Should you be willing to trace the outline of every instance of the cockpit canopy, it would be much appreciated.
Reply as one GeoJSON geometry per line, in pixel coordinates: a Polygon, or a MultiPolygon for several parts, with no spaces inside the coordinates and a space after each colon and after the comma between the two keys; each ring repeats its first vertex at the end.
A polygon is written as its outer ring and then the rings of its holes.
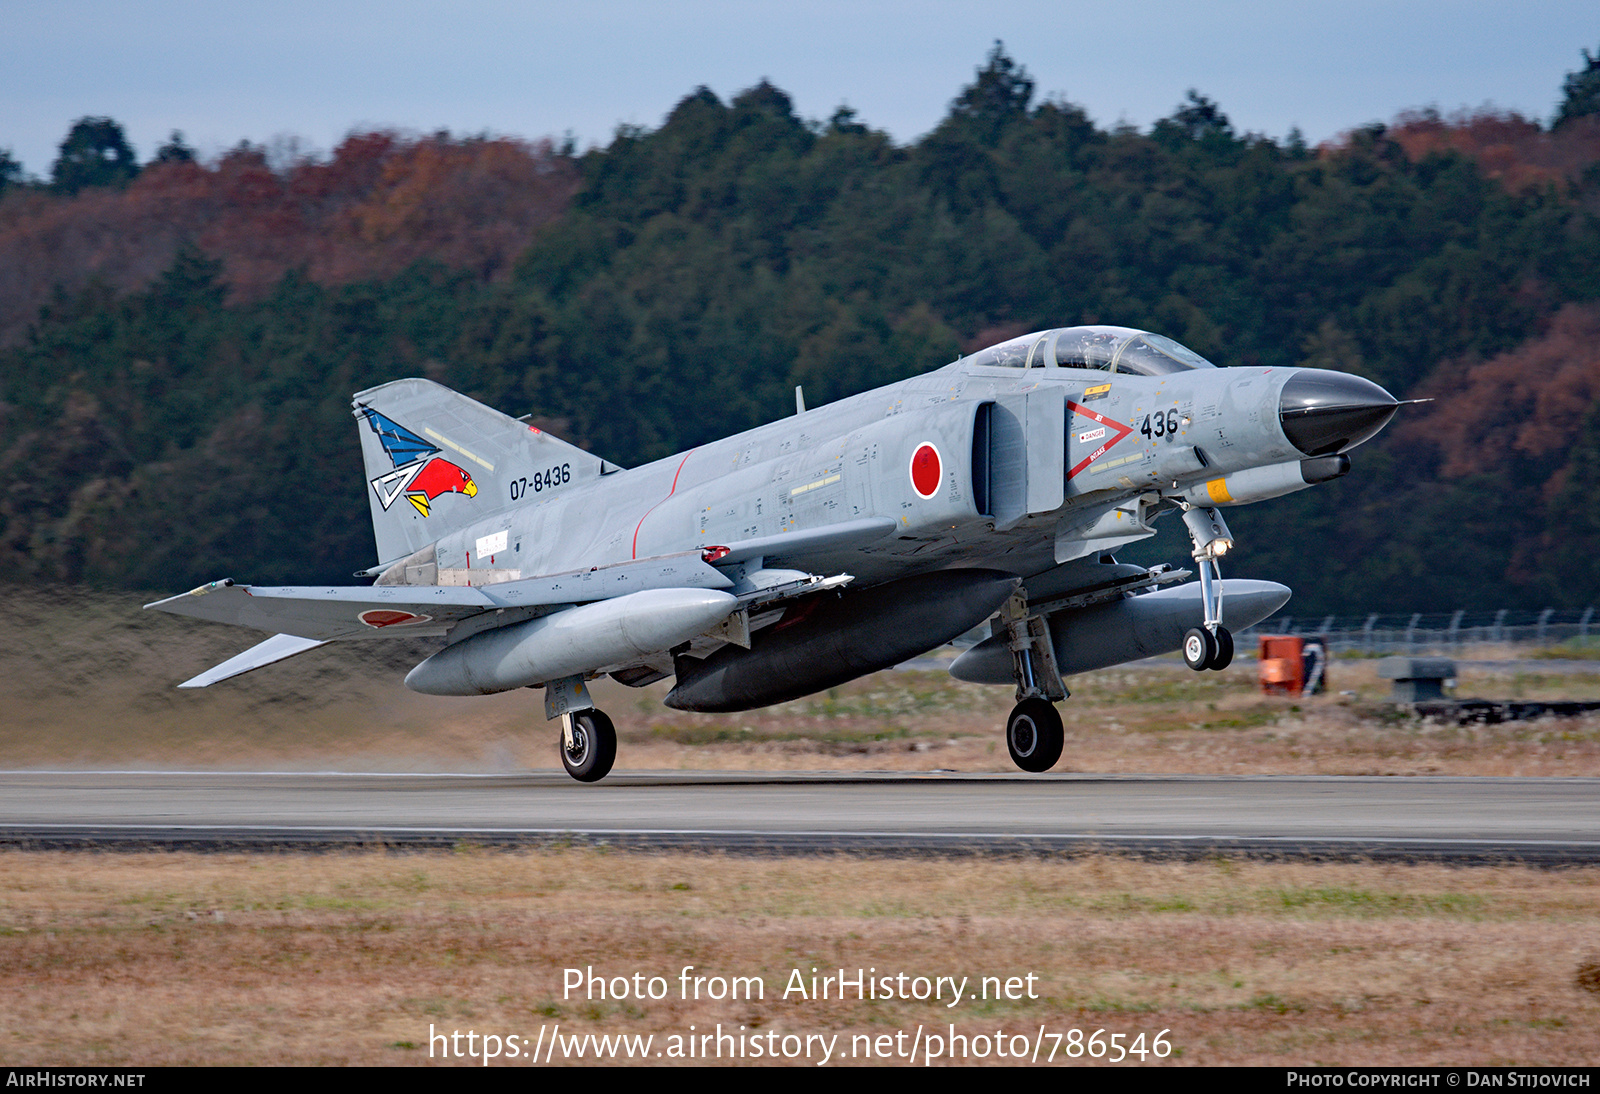
{"type": "Polygon", "coordinates": [[[963,359],[962,364],[973,366],[1027,368],[1054,367],[1098,370],[1117,373],[1154,376],[1195,369],[1217,367],[1198,354],[1170,338],[1129,328],[1110,326],[1079,326],[1029,334],[993,346],[963,359]]]}

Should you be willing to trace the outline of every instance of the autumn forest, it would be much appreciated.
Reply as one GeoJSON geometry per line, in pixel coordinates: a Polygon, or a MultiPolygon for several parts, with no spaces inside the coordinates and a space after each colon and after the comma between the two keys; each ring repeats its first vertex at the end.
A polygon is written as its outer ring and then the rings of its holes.
{"type": "MultiPolygon", "coordinates": [[[[1584,607],[1600,597],[1600,257],[1600,60],[1584,52],[1554,119],[1416,110],[1318,146],[1235,131],[1222,106],[1196,91],[1147,131],[1100,127],[1070,101],[1040,98],[1024,67],[996,46],[932,133],[901,146],[844,107],[824,121],[798,117],[784,91],[763,82],[725,102],[704,88],[687,95],[657,129],[620,128],[608,145],[584,151],[543,140],[358,132],[323,157],[244,144],[202,163],[177,135],[142,164],[112,118],[82,118],[67,136],[49,178],[30,180],[0,148],[0,564],[8,581],[79,583],[169,593],[224,575],[255,583],[345,582],[375,560],[349,393],[402,375],[428,376],[628,466],[791,413],[796,383],[813,406],[945,364],[959,354],[1028,330],[1096,321],[1148,328],[1175,337],[1220,364],[1308,365],[1357,372],[1415,400],[1338,482],[1229,514],[1241,542],[1227,572],[1285,581],[1300,612],[1442,611],[1460,607],[1584,607]]],[[[1178,562],[1185,541],[1165,532],[1137,557],[1178,562]]]]}

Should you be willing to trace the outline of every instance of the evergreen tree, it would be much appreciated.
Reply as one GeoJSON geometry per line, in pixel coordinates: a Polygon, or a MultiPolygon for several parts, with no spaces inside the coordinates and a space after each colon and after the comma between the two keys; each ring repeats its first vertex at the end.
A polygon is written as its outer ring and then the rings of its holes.
{"type": "Polygon", "coordinates": [[[852,134],[864,134],[868,131],[868,127],[859,121],[857,111],[845,104],[841,104],[834,112],[829,121],[827,131],[833,135],[852,134]]]}
{"type": "Polygon", "coordinates": [[[195,162],[195,151],[185,143],[181,131],[173,130],[167,143],[158,148],[155,159],[156,163],[195,162]]]}
{"type": "MultiPolygon", "coordinates": [[[[167,271],[128,293],[81,279],[1,347],[0,565],[22,578],[183,587],[229,571],[256,581],[334,581],[371,561],[349,392],[402,376],[422,374],[511,413],[531,412],[554,433],[625,465],[665,456],[790,414],[796,382],[814,406],[922,372],[1021,331],[1095,321],[1158,329],[1220,363],[1361,371],[1401,396],[1457,393],[1439,367],[1466,371],[1538,336],[1563,304],[1600,300],[1600,222],[1567,194],[1504,187],[1462,152],[1409,153],[1400,131],[1372,125],[1313,153],[1296,133],[1283,145],[1237,133],[1219,105],[1196,91],[1150,131],[1098,128],[1081,109],[1056,97],[1033,106],[1033,81],[998,42],[929,137],[901,148],[843,106],[822,124],[798,118],[787,95],[764,81],[724,102],[704,87],[683,99],[659,129],[621,128],[609,147],[546,163],[583,188],[550,190],[547,221],[502,245],[510,278],[474,275],[438,243],[486,230],[541,175],[495,173],[526,154],[483,157],[440,136],[406,153],[382,134],[352,139],[329,164],[302,164],[280,179],[248,152],[190,172],[157,172],[126,199],[130,213],[152,218],[150,196],[208,194],[231,210],[227,236],[194,222],[160,223],[167,271]],[[352,207],[428,261],[365,267],[339,281],[313,264],[277,283],[238,279],[264,253],[314,256],[323,241],[305,225],[338,226],[352,207]],[[394,166],[410,162],[403,196],[419,210],[464,209],[441,235],[413,234],[424,219],[391,216],[394,166]],[[206,239],[210,252],[170,246],[172,238],[206,239]]],[[[1556,565],[1579,575],[1569,599],[1588,602],[1600,532],[1579,495],[1600,461],[1600,418],[1536,423],[1574,436],[1534,461],[1506,440],[1493,445],[1497,465],[1461,468],[1461,442],[1408,406],[1394,427],[1353,455],[1359,469],[1342,481],[1240,512],[1240,569],[1295,585],[1299,612],[1363,604],[1381,588],[1391,609],[1445,610],[1478,598],[1543,607],[1556,565]],[[1566,483],[1540,527],[1527,506],[1566,483]]],[[[155,159],[169,164],[192,153],[176,133],[155,159]]],[[[115,165],[119,130],[103,133],[99,165],[115,165]]],[[[58,217],[69,202],[37,202],[58,217]]]]}
{"type": "Polygon", "coordinates": [[[1586,50],[1581,50],[1585,64],[1581,69],[1567,74],[1563,85],[1564,99],[1552,124],[1553,129],[1576,118],[1600,114],[1600,50],[1593,56],[1586,50]]]}
{"type": "Polygon", "coordinates": [[[86,187],[121,185],[135,177],[139,170],[136,157],[119,124],[109,117],[85,117],[77,120],[59,147],[59,155],[52,168],[52,188],[59,193],[71,195],[86,187]]]}
{"type": "Polygon", "coordinates": [[[23,166],[13,155],[9,148],[0,148],[0,196],[8,190],[25,184],[26,178],[23,166]]]}
{"type": "Polygon", "coordinates": [[[1191,141],[1200,142],[1210,138],[1233,139],[1234,131],[1230,121],[1216,102],[1202,95],[1197,90],[1190,88],[1187,93],[1185,102],[1168,118],[1157,121],[1153,128],[1153,136],[1174,135],[1191,141]]]}
{"type": "Polygon", "coordinates": [[[1006,53],[1002,42],[997,39],[982,68],[978,69],[975,81],[961,92],[951,105],[950,119],[960,123],[985,143],[994,143],[1007,127],[1027,116],[1035,86],[1033,78],[1006,53]]]}

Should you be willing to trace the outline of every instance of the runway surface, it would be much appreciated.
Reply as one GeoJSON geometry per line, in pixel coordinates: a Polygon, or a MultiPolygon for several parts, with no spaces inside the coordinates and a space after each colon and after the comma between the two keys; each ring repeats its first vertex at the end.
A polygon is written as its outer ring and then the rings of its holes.
{"type": "Polygon", "coordinates": [[[302,847],[589,844],[780,852],[1044,852],[1100,849],[1189,857],[1222,853],[1285,857],[1521,861],[1551,864],[1600,862],[1600,779],[1124,776],[1060,775],[657,773],[614,775],[598,785],[580,785],[557,772],[485,776],[404,774],[0,771],[0,846],[43,848],[194,848],[212,850],[302,847]]]}

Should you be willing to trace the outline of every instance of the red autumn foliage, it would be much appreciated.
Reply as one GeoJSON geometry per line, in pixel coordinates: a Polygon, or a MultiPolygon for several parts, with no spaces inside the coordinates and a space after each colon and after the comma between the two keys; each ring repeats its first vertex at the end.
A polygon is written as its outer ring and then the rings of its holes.
{"type": "Polygon", "coordinates": [[[391,276],[424,257],[490,279],[506,274],[540,228],[563,214],[578,186],[577,170],[545,142],[453,137],[443,133],[417,139],[382,131],[352,134],[323,162],[305,158],[275,170],[260,147],[241,146],[209,165],[189,163],[151,164],[125,189],[91,188],[71,197],[17,189],[0,201],[0,345],[17,340],[58,285],[72,293],[97,278],[122,292],[147,284],[169,266],[179,246],[187,240],[224,263],[224,276],[236,300],[260,297],[290,269],[300,268],[314,281],[332,285],[391,276]]]}
{"type": "Polygon", "coordinates": [[[1401,114],[1386,132],[1415,163],[1434,153],[1456,152],[1474,159],[1483,173],[1514,192],[1577,182],[1587,167],[1600,161],[1600,116],[1579,117],[1554,130],[1544,130],[1538,123],[1514,112],[1483,108],[1442,116],[1436,110],[1412,111],[1401,114]]]}
{"type": "MultiPolygon", "coordinates": [[[[1399,438],[1431,445],[1439,451],[1442,476],[1452,478],[1486,471],[1513,459],[1546,457],[1564,452],[1574,444],[1590,411],[1600,400],[1600,305],[1571,303],[1560,310],[1542,335],[1487,361],[1447,363],[1435,371],[1419,394],[1437,399],[1428,412],[1401,423],[1399,438]]],[[[1558,472],[1547,488],[1558,488],[1563,476],[1558,472]]]]}

